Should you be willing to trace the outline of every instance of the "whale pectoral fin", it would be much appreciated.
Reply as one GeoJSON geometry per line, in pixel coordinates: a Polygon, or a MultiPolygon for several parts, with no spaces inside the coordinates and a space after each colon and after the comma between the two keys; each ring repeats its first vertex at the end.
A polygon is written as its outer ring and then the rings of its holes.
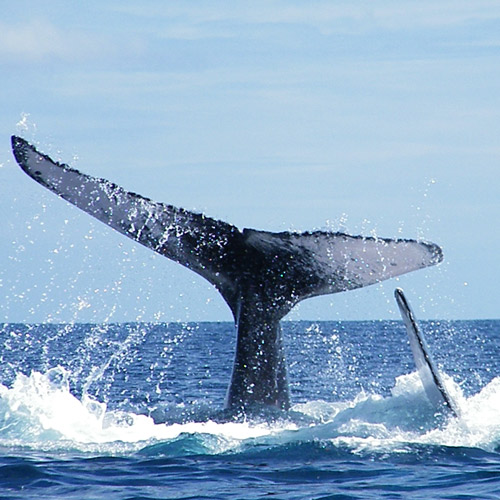
{"type": "Polygon", "coordinates": [[[410,345],[417,370],[427,396],[432,403],[436,405],[443,405],[447,407],[455,417],[459,415],[459,407],[447,390],[445,385],[434,361],[432,358],[423,334],[419,328],[412,310],[402,290],[398,288],[395,291],[395,297],[404,323],[408,334],[410,345]]]}
{"type": "Polygon", "coordinates": [[[227,279],[223,272],[222,254],[213,249],[223,247],[241,234],[237,228],[226,223],[162,203],[158,203],[134,193],[129,192],[111,182],[84,174],[66,165],[55,162],[49,157],[40,153],[25,140],[14,136],[12,142],[15,158],[23,170],[36,181],[69,202],[121,233],[151,249],[193,270],[229,295],[227,279]]]}
{"type": "Polygon", "coordinates": [[[389,239],[355,236],[339,233],[320,231],[305,233],[295,233],[291,232],[273,233],[245,229],[244,233],[249,244],[274,257],[273,265],[278,267],[283,282],[288,282],[293,289],[290,293],[297,302],[308,297],[345,291],[366,286],[416,270],[437,264],[442,261],[442,252],[439,246],[426,242],[402,239],[389,239]]]}

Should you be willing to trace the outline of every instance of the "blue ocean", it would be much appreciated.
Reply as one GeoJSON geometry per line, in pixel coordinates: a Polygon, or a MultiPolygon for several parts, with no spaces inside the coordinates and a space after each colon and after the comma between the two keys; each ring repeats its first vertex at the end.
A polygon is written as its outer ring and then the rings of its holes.
{"type": "Polygon", "coordinates": [[[0,353],[2,364],[0,392],[0,498],[5,499],[290,499],[500,499],[500,320],[488,321],[429,321],[420,323],[449,389],[459,404],[462,415],[456,419],[429,404],[415,369],[402,321],[351,322],[283,322],[293,406],[290,411],[249,415],[225,413],[223,407],[234,355],[235,335],[232,323],[22,324],[0,324],[0,353]]]}

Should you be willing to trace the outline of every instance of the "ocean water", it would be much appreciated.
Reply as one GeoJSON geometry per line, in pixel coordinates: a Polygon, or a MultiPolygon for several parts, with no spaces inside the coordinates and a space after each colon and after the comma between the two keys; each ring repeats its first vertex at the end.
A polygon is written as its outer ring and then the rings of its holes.
{"type": "Polygon", "coordinates": [[[222,409],[233,360],[235,337],[232,323],[163,324],[0,324],[0,499],[8,499],[326,499],[405,498],[416,499],[500,499],[500,320],[493,321],[421,322],[428,343],[460,407],[461,417],[454,419],[429,404],[414,368],[403,322],[283,322],[293,406],[289,412],[272,412],[251,416],[226,414],[222,409]]]}

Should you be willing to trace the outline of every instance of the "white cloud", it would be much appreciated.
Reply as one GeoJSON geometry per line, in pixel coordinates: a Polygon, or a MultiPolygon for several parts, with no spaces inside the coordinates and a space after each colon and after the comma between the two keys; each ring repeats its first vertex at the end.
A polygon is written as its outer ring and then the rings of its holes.
{"type": "Polygon", "coordinates": [[[11,25],[4,23],[0,24],[0,54],[6,56],[28,58],[36,60],[54,56],[59,57],[66,51],[64,40],[56,30],[49,24],[38,21],[34,21],[30,23],[22,25],[11,25]]]}
{"type": "Polygon", "coordinates": [[[378,29],[403,30],[410,28],[431,29],[465,25],[471,22],[480,22],[500,19],[500,4],[495,0],[479,0],[475,2],[448,0],[437,2],[430,0],[400,2],[389,0],[380,2],[366,1],[357,2],[347,1],[334,2],[323,0],[309,2],[271,1],[258,0],[250,3],[207,2],[203,1],[158,3],[154,2],[143,2],[140,7],[120,4],[106,6],[111,11],[120,12],[139,18],[161,19],[165,23],[162,27],[162,36],[184,39],[194,39],[206,37],[237,35],[242,26],[265,24],[292,24],[312,27],[324,33],[347,33],[378,29]]]}
{"type": "Polygon", "coordinates": [[[48,61],[68,61],[73,62],[88,59],[101,58],[106,55],[118,53],[120,49],[108,38],[90,31],[76,30],[70,26],[62,28],[42,19],[34,19],[21,23],[0,23],[0,60],[24,63],[44,63],[48,61]]]}

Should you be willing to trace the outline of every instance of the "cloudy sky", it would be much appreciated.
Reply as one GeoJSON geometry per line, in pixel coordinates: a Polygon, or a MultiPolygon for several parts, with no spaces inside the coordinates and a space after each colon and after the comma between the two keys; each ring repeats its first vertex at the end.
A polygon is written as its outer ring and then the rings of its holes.
{"type": "Polygon", "coordinates": [[[0,252],[0,321],[37,321],[231,320],[228,308],[205,280],[124,238],[44,190],[20,171],[10,153],[10,135],[19,133],[54,158],[152,198],[196,210],[239,226],[275,231],[327,229],[387,237],[421,237],[441,244],[446,261],[440,266],[365,289],[306,301],[288,316],[292,319],[378,319],[398,317],[392,294],[395,286],[403,286],[420,318],[499,318],[498,300],[500,231],[500,4],[496,1],[362,1],[358,2],[300,1],[231,2],[223,1],[29,1],[20,0],[3,4],[0,22],[0,209],[2,214],[0,252]]]}

